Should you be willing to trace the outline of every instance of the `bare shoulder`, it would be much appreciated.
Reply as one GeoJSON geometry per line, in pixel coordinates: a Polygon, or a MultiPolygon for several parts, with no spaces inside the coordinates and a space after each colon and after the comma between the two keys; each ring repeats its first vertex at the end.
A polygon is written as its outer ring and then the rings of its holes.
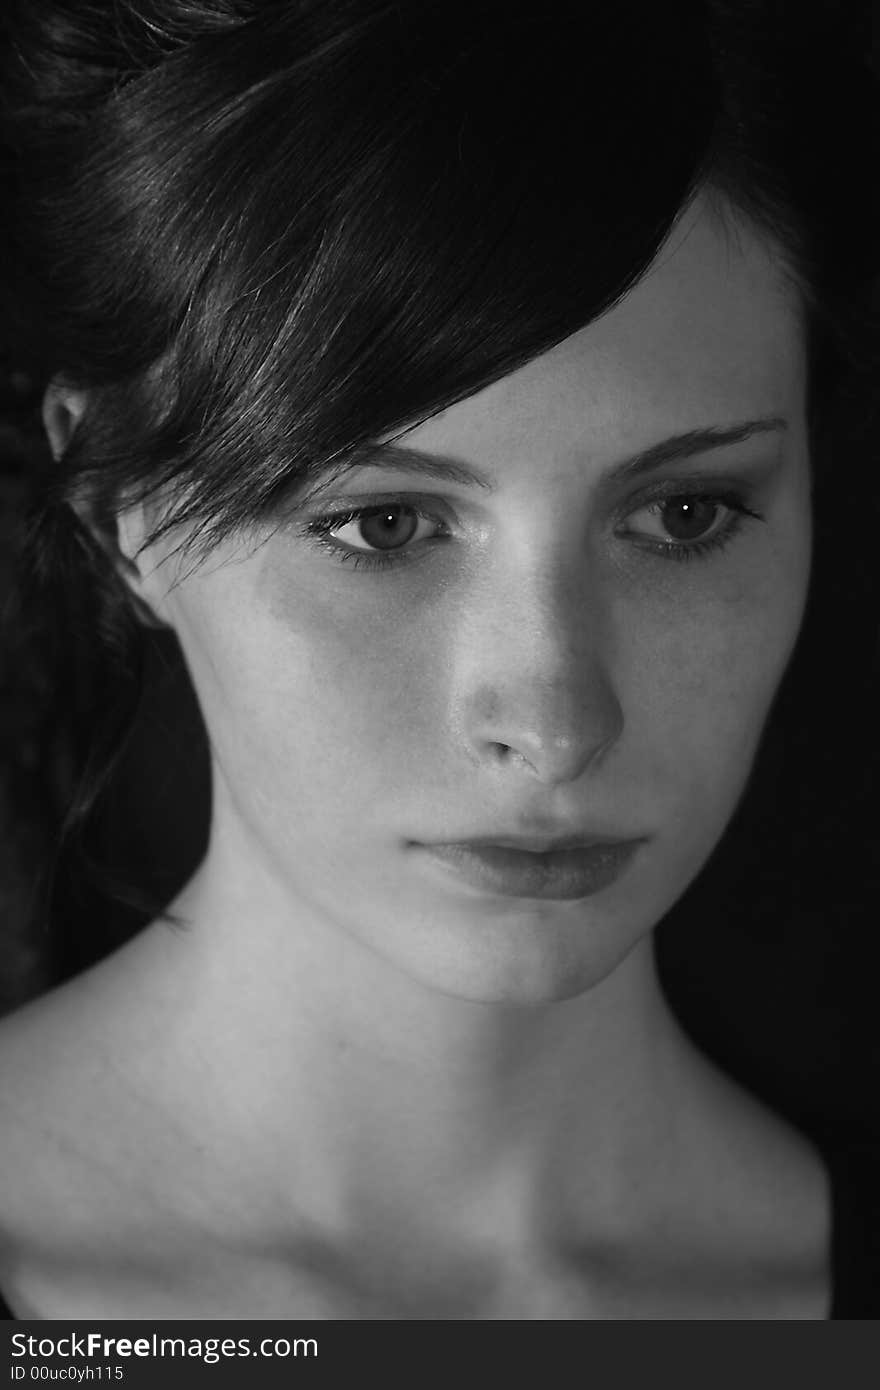
{"type": "Polygon", "coordinates": [[[115,1147],[118,1081],[114,1078],[112,1063],[100,1041],[94,1011],[89,1007],[88,990],[78,981],[50,992],[0,1021],[0,1227],[7,1239],[57,1242],[84,1211],[102,1154],[115,1147]]]}
{"type": "Polygon", "coordinates": [[[611,1224],[597,1246],[578,1236],[574,1261],[603,1318],[811,1320],[827,1318],[830,1299],[830,1182],[822,1155],[807,1137],[683,1039],[670,1073],[676,1084],[665,1089],[664,1120],[651,1147],[637,1149],[637,1165],[628,1170],[611,1212],[611,1224]]]}
{"type": "Polygon", "coordinates": [[[134,944],[134,957],[111,958],[0,1021],[0,1288],[19,1317],[80,1317],[99,1307],[117,1307],[127,1316],[142,1303],[139,1279],[161,1286],[164,1274],[194,1258],[211,1198],[203,1139],[188,1122],[184,1069],[168,1059],[173,1047],[158,1046],[168,1019],[157,992],[142,1002],[128,983],[141,959],[134,944]]]}
{"type": "Polygon", "coordinates": [[[51,1273],[52,1267],[125,1264],[150,1245],[151,1233],[174,1231],[187,1198],[188,1173],[194,1188],[195,1159],[183,1160],[188,1139],[167,1115],[169,1107],[150,1054],[150,1038],[119,981],[124,975],[111,959],[0,1020],[0,1286],[24,1308],[30,1300],[20,1292],[51,1273]]]}
{"type": "Polygon", "coordinates": [[[700,1214],[695,1237],[717,1256],[719,1267],[742,1272],[744,1293],[764,1302],[770,1316],[785,1318],[824,1318],[830,1299],[831,1198],[828,1170],[818,1149],[805,1134],[748,1091],[707,1062],[698,1088],[704,1101],[681,1192],[690,1194],[689,1202],[700,1214]]]}

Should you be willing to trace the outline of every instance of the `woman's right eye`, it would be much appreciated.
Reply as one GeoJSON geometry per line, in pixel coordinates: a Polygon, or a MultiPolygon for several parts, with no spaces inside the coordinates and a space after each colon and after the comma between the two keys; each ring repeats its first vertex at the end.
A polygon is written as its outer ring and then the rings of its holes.
{"type": "Polygon", "coordinates": [[[356,508],[312,519],[307,526],[308,533],[342,560],[355,557],[392,560],[405,558],[413,546],[450,534],[440,518],[426,514],[411,504],[392,502],[356,508]]]}

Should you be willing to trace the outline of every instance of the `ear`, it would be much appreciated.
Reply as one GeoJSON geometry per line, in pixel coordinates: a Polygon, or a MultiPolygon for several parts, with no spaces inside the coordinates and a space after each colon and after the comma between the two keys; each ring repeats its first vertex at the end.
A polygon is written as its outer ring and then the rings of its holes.
{"type": "MultiPolygon", "coordinates": [[[[161,587],[155,579],[150,583],[150,571],[156,564],[155,557],[148,563],[142,554],[149,529],[144,506],[133,506],[118,515],[115,536],[109,533],[106,527],[99,528],[86,508],[77,505],[76,509],[81,521],[90,531],[120,575],[131,595],[139,618],[146,626],[161,627],[166,625],[157,610],[157,597],[161,587]]],[[[52,453],[56,462],[62,458],[88,405],[88,392],[66,385],[57,377],[47,386],[42,405],[42,418],[52,453]]]]}
{"type": "Polygon", "coordinates": [[[87,406],[88,398],[85,391],[65,385],[56,377],[45,390],[42,406],[42,418],[53,456],[56,461],[62,457],[87,406]]]}

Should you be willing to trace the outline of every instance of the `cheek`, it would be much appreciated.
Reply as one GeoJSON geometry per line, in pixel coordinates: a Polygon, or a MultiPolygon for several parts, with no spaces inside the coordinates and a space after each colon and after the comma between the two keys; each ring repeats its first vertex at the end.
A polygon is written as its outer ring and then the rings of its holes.
{"type": "Polygon", "coordinates": [[[654,613],[654,621],[639,626],[638,656],[631,667],[630,754],[640,757],[644,789],[676,804],[676,815],[692,819],[696,807],[710,819],[729,815],[745,784],[772,701],[794,646],[803,611],[808,561],[802,556],[797,565],[780,571],[777,582],[765,570],[762,584],[741,580],[691,608],[680,596],[654,613]]]}
{"type": "Polygon", "coordinates": [[[389,602],[368,617],[332,581],[319,586],[291,578],[280,565],[263,569],[259,583],[236,612],[232,605],[210,602],[192,624],[190,661],[218,761],[242,794],[281,806],[290,798],[297,804],[288,815],[329,806],[338,819],[424,769],[427,744],[440,719],[442,645],[431,622],[389,602]],[[307,786],[308,802],[297,792],[307,786]]]}

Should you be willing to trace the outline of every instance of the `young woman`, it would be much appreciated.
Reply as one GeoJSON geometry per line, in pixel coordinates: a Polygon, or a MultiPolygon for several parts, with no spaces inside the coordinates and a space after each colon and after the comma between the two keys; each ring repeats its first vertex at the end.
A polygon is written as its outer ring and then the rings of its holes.
{"type": "Polygon", "coordinates": [[[829,17],[813,36],[751,6],[610,7],[556,6],[524,19],[501,5],[156,0],[139,4],[12,5],[4,129],[15,193],[16,295],[46,374],[44,425],[56,464],[31,544],[45,582],[76,573],[118,646],[140,622],[168,626],[180,642],[211,742],[213,797],[208,852],[174,902],[124,948],[6,1018],[0,1036],[0,1281],[13,1316],[43,1318],[819,1318],[863,1315],[876,1297],[834,1161],[712,1063],[681,1030],[658,983],[651,933],[712,855],[740,801],[804,615],[811,569],[813,444],[846,365],[852,378],[873,242],[853,135],[867,112],[854,64],[832,113],[815,109],[815,72],[849,42],[829,17]]]}

